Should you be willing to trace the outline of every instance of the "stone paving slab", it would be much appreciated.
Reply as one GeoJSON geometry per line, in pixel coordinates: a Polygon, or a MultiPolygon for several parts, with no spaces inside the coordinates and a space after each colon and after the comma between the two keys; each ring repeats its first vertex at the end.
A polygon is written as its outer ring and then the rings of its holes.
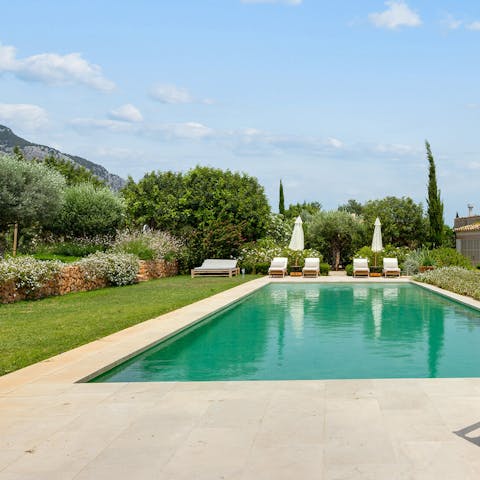
{"type": "MultiPolygon", "coordinates": [[[[271,281],[265,278],[244,284],[205,300],[0,378],[0,480],[115,479],[299,479],[480,479],[480,379],[398,379],[300,381],[121,383],[91,384],[75,382],[176,331],[271,281]]],[[[316,281],[339,281],[345,278],[326,277],[316,281]]]]}

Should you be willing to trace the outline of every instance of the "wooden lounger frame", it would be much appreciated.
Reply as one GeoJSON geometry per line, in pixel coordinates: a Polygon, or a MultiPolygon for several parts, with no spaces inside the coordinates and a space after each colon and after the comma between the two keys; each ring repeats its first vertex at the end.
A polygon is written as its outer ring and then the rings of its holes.
{"type": "Polygon", "coordinates": [[[224,269],[219,268],[217,269],[205,269],[197,268],[191,269],[191,277],[200,276],[226,276],[231,277],[240,274],[240,270],[239,266],[234,268],[230,268],[224,269]]]}
{"type": "Polygon", "coordinates": [[[268,272],[268,273],[270,277],[278,276],[282,276],[283,279],[287,273],[286,270],[281,268],[277,269],[272,269],[270,268],[268,272]]]}
{"type": "Polygon", "coordinates": [[[353,277],[361,276],[365,276],[368,277],[370,273],[369,270],[362,269],[360,270],[354,270],[353,273],[353,277]]]}

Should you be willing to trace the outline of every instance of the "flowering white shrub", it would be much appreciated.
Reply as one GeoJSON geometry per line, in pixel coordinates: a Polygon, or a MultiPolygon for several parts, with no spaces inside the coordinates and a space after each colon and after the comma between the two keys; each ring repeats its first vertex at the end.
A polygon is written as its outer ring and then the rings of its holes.
{"type": "Polygon", "coordinates": [[[105,278],[111,285],[118,286],[132,284],[136,282],[139,266],[138,257],[132,254],[118,253],[110,253],[96,252],[74,263],[83,270],[85,277],[89,280],[94,280],[97,278],[105,278]]]}
{"type": "Polygon", "coordinates": [[[474,298],[480,301],[480,272],[459,267],[453,266],[455,267],[444,267],[433,270],[414,276],[413,279],[420,282],[431,284],[458,294],[469,296],[474,298]]]}
{"type": "Polygon", "coordinates": [[[56,261],[41,261],[29,256],[22,256],[8,258],[0,261],[0,285],[9,281],[13,280],[17,289],[24,291],[27,295],[31,295],[51,279],[62,269],[62,262],[56,261]]]}
{"type": "Polygon", "coordinates": [[[249,270],[257,266],[269,265],[274,257],[287,257],[290,266],[296,262],[301,266],[302,266],[306,257],[318,257],[322,261],[322,255],[317,251],[313,249],[306,249],[302,251],[295,251],[288,248],[279,246],[272,239],[262,239],[257,242],[253,242],[245,245],[241,251],[238,259],[241,266],[249,270]]]}
{"type": "Polygon", "coordinates": [[[150,230],[146,231],[136,231],[132,232],[126,231],[118,232],[114,243],[112,247],[112,251],[136,254],[141,260],[162,259],[172,259],[177,257],[184,246],[183,242],[178,239],[167,232],[159,231],[150,230]]]}
{"type": "Polygon", "coordinates": [[[281,245],[287,245],[290,239],[292,233],[293,225],[293,220],[284,219],[286,218],[282,214],[270,213],[269,221],[267,227],[266,238],[270,239],[281,245]]]}

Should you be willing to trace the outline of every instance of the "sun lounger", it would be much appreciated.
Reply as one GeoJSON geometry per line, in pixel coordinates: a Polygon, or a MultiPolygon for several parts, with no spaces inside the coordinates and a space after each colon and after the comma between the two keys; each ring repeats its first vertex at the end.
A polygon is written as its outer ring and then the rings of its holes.
{"type": "Polygon", "coordinates": [[[360,276],[369,276],[370,270],[368,266],[368,259],[366,258],[356,258],[354,259],[353,260],[353,277],[360,276]]]}
{"type": "Polygon", "coordinates": [[[401,272],[399,267],[398,266],[398,262],[397,258],[384,258],[383,261],[383,273],[386,278],[389,274],[390,275],[400,276],[401,272]]]}
{"type": "Polygon", "coordinates": [[[310,276],[318,277],[320,268],[319,266],[320,262],[320,258],[305,258],[305,263],[302,272],[303,277],[310,276]]]}
{"type": "Polygon", "coordinates": [[[275,257],[272,261],[270,266],[268,272],[271,277],[274,276],[280,276],[284,277],[287,272],[287,267],[288,259],[285,257],[275,257]]]}
{"type": "Polygon", "coordinates": [[[196,276],[227,276],[231,277],[239,274],[239,269],[237,266],[237,260],[221,259],[206,259],[199,268],[197,267],[191,270],[191,274],[192,278],[196,276]]]}

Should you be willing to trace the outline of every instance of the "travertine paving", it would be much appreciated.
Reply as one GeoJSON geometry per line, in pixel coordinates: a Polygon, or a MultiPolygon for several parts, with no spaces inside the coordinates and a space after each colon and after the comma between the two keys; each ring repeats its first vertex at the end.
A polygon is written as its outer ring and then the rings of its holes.
{"type": "Polygon", "coordinates": [[[0,378],[0,479],[161,479],[416,479],[480,479],[480,379],[333,380],[323,381],[156,383],[87,384],[75,382],[173,332],[265,284],[269,279],[259,279],[171,313],[0,378]]]}

